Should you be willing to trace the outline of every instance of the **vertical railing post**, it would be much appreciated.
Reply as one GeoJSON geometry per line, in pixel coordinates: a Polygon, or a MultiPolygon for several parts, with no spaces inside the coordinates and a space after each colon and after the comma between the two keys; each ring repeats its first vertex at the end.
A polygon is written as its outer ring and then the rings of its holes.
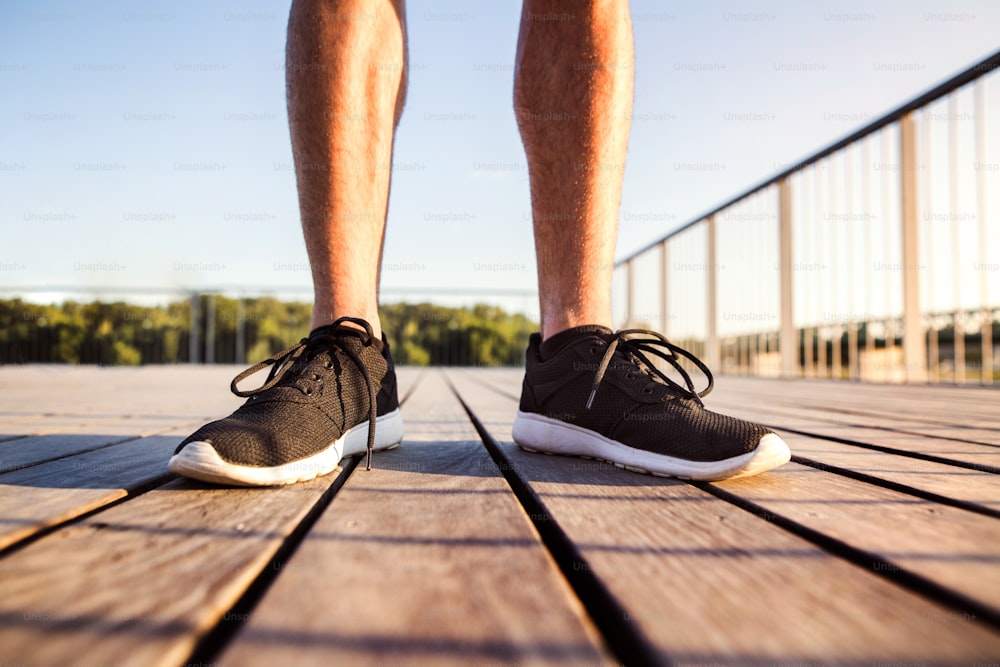
{"type": "MultiPolygon", "coordinates": [[[[847,380],[858,380],[858,344],[859,314],[855,300],[856,292],[855,288],[856,272],[856,262],[852,252],[851,261],[847,272],[848,284],[848,299],[850,315],[846,325],[847,345],[847,358],[846,362],[847,380]]],[[[867,230],[868,220],[862,220],[857,226],[854,221],[854,216],[859,208],[858,203],[853,196],[855,191],[852,185],[855,178],[855,160],[849,147],[845,152],[846,179],[845,183],[847,207],[850,212],[845,222],[848,248],[854,245],[857,227],[867,230]]],[[[861,173],[862,185],[862,211],[867,212],[865,197],[867,186],[867,170],[862,168],[861,173]]],[[[861,153],[862,161],[864,158],[864,148],[867,144],[867,138],[863,138],[854,153],[861,153]]],[[[866,289],[866,293],[871,291],[866,289]]]]}
{"type": "Polygon", "coordinates": [[[986,174],[985,127],[986,117],[984,84],[981,78],[975,83],[974,90],[975,120],[974,130],[975,138],[975,158],[978,166],[976,179],[978,235],[978,253],[980,280],[980,296],[982,312],[981,337],[981,382],[985,384],[993,384],[992,308],[989,299],[989,272],[987,268],[988,254],[987,247],[988,231],[986,217],[986,174]]]}
{"type": "Polygon", "coordinates": [[[848,379],[852,380],[856,380],[860,379],[859,363],[859,322],[853,319],[848,325],[847,333],[848,347],[848,358],[847,363],[848,379]]]}
{"type": "Polygon", "coordinates": [[[189,349],[189,363],[196,364],[200,362],[200,307],[201,295],[197,292],[193,292],[190,297],[189,349]]]}
{"type": "Polygon", "coordinates": [[[830,373],[827,350],[829,329],[821,326],[816,326],[816,333],[817,357],[816,363],[817,371],[817,377],[826,378],[830,377],[830,373]]]}
{"type": "MultiPolygon", "coordinates": [[[[865,335],[864,344],[864,357],[870,365],[874,356],[874,339],[872,333],[872,300],[874,289],[871,273],[873,269],[872,254],[872,232],[870,226],[875,217],[873,213],[871,171],[872,166],[871,153],[872,137],[867,137],[862,144],[862,175],[863,197],[862,210],[871,217],[865,217],[865,258],[862,274],[865,285],[865,300],[864,319],[859,326],[863,326],[865,335]]],[[[854,330],[855,340],[855,361],[852,371],[851,379],[858,380],[872,379],[864,376],[861,363],[862,353],[858,346],[859,327],[855,326],[854,330]]]]}
{"type": "Polygon", "coordinates": [[[948,118],[949,130],[948,134],[949,154],[949,203],[952,238],[952,269],[954,308],[952,315],[953,337],[953,357],[954,381],[959,384],[965,383],[966,359],[964,326],[964,313],[961,307],[962,291],[960,286],[962,273],[959,260],[960,254],[959,249],[961,241],[958,205],[958,168],[958,96],[952,92],[948,97],[948,118]]]}
{"type": "Polygon", "coordinates": [[[215,364],[215,342],[216,320],[216,305],[215,301],[216,297],[214,294],[208,294],[206,298],[206,311],[205,315],[206,321],[205,350],[204,359],[206,364],[215,364]]]}
{"type": "MultiPolygon", "coordinates": [[[[888,304],[893,303],[893,292],[895,284],[886,277],[883,281],[884,291],[884,302],[887,307],[887,314],[884,325],[885,355],[884,362],[880,369],[880,373],[873,378],[888,381],[892,381],[892,371],[889,363],[890,355],[895,355],[897,334],[896,319],[888,313],[888,304]]],[[[892,202],[888,194],[890,190],[890,177],[888,169],[881,169],[882,227],[882,248],[890,248],[892,243],[891,235],[898,232],[889,222],[891,218],[892,202]]],[[[892,161],[888,130],[882,129],[880,140],[880,160],[883,165],[892,161]]]]}
{"type": "Polygon", "coordinates": [[[669,337],[668,329],[669,317],[668,277],[669,273],[668,262],[669,257],[668,242],[665,238],[660,245],[661,262],[660,283],[661,290],[660,293],[660,330],[663,335],[669,337]]]}
{"type": "Polygon", "coordinates": [[[841,323],[836,323],[831,330],[831,345],[830,356],[831,376],[837,379],[843,379],[843,374],[842,346],[844,331],[841,323]]]}
{"type": "Polygon", "coordinates": [[[920,261],[918,239],[917,182],[918,165],[916,151],[916,142],[913,112],[908,112],[900,120],[900,149],[902,261],[901,265],[903,297],[903,348],[904,376],[907,382],[925,382],[927,378],[927,353],[925,333],[922,326],[920,307],[920,261]]]}
{"type": "MultiPolygon", "coordinates": [[[[923,330],[925,340],[927,376],[928,381],[940,382],[941,376],[938,323],[937,300],[935,291],[931,291],[922,297],[924,311],[927,313],[926,326],[923,330]]],[[[925,162],[929,165],[933,159],[933,132],[932,109],[926,105],[923,109],[923,128],[921,140],[923,145],[923,154],[925,162]]],[[[933,197],[935,193],[930,178],[918,180],[917,208],[929,214],[933,213],[935,204],[933,197]]],[[[935,274],[941,267],[935,266],[936,262],[930,262],[923,268],[926,272],[926,285],[935,285],[935,274]]],[[[929,242],[933,237],[935,224],[933,215],[925,215],[923,231],[929,242]]],[[[918,242],[920,232],[918,227],[917,238],[918,242]]]]}
{"type": "Polygon", "coordinates": [[[793,318],[793,254],[791,185],[787,176],[779,181],[779,288],[780,300],[779,345],[782,377],[793,377],[798,375],[799,346],[793,318]]]}
{"type": "Polygon", "coordinates": [[[706,220],[707,230],[706,266],[707,272],[707,293],[706,298],[707,308],[706,327],[705,350],[704,359],[709,368],[714,370],[720,368],[720,352],[717,331],[717,273],[716,244],[716,228],[715,215],[711,214],[706,220]]]}
{"type": "Polygon", "coordinates": [[[246,345],[245,314],[244,301],[243,297],[238,297],[236,306],[235,339],[235,346],[234,363],[239,364],[246,364],[246,345]]]}
{"type": "MultiPolygon", "coordinates": [[[[821,172],[829,167],[829,157],[812,164],[812,199],[813,217],[809,231],[804,235],[812,240],[812,260],[820,259],[820,248],[825,247],[821,241],[823,230],[823,193],[821,172]]],[[[808,371],[808,377],[822,377],[820,360],[825,358],[825,348],[821,349],[823,338],[820,334],[820,323],[822,319],[813,305],[813,311],[809,313],[809,325],[805,336],[808,352],[806,367],[808,371]]],[[[821,278],[823,272],[817,269],[815,278],[811,280],[809,296],[814,304],[822,304],[825,293],[821,278]]],[[[826,268],[825,262],[816,262],[816,266],[826,268]]]]}
{"type": "Polygon", "coordinates": [[[635,304],[634,263],[634,259],[629,259],[626,263],[626,328],[630,328],[634,326],[635,304]]]}
{"type": "MultiPolygon", "coordinates": [[[[824,338],[824,376],[842,380],[841,373],[840,323],[842,314],[836,313],[833,307],[838,301],[838,295],[842,288],[839,280],[843,280],[836,251],[838,233],[844,225],[832,221],[824,231],[828,231],[831,263],[830,271],[831,277],[827,284],[827,294],[830,306],[830,317],[824,314],[822,320],[831,322],[829,326],[824,327],[824,333],[829,333],[830,349],[826,357],[826,343],[824,338]]],[[[840,204],[837,199],[838,164],[836,158],[842,155],[846,163],[846,147],[830,155],[827,160],[827,189],[827,213],[835,212],[840,204]]],[[[840,179],[844,180],[844,175],[840,175],[840,179]]]]}

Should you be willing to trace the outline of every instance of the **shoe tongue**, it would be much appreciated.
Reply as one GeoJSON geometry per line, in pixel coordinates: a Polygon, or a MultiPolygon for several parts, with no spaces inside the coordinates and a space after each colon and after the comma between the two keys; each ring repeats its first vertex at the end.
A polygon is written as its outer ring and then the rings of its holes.
{"type": "Polygon", "coordinates": [[[584,325],[565,330],[543,341],[539,349],[539,353],[543,361],[554,356],[565,347],[582,337],[595,334],[606,335],[614,334],[612,330],[606,327],[599,325],[584,325]]]}

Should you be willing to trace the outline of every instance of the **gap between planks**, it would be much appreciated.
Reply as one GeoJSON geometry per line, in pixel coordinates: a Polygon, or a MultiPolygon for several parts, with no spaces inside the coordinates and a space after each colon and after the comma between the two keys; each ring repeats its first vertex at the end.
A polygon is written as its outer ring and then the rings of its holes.
{"type": "Polygon", "coordinates": [[[603,664],[612,662],[585,614],[537,537],[535,531],[437,370],[424,375],[418,390],[403,409],[408,435],[399,449],[376,453],[372,470],[354,472],[257,605],[248,612],[243,626],[218,658],[225,665],[270,665],[279,662],[309,665],[388,661],[393,663],[438,665],[498,662],[522,664],[603,664]]]}
{"type": "MultiPolygon", "coordinates": [[[[806,576],[795,576],[797,571],[801,572],[801,563],[791,562],[781,564],[789,567],[781,577],[782,566],[770,575],[778,589],[774,591],[761,590],[743,581],[728,594],[715,590],[701,593],[712,596],[713,603],[725,607],[731,603],[734,613],[745,605],[756,605],[761,612],[756,619],[742,618],[746,622],[742,630],[729,637],[714,637],[704,638],[708,645],[693,646],[687,633],[672,634],[672,629],[658,627],[655,618],[661,618],[668,612],[661,608],[650,623],[652,638],[659,636],[664,643],[664,651],[674,656],[697,656],[701,659],[716,659],[722,654],[740,653],[741,642],[745,642],[746,650],[759,659],[760,643],[769,644],[772,651],[775,643],[785,646],[784,658],[791,656],[829,659],[829,655],[838,655],[838,659],[848,659],[843,653],[810,650],[810,645],[800,645],[794,641],[802,631],[816,640],[812,633],[822,635],[826,627],[833,640],[830,644],[818,643],[813,648],[822,645],[833,651],[842,641],[845,645],[859,640],[851,619],[867,618],[866,627],[883,627],[882,633],[867,634],[868,646],[864,641],[859,645],[873,652],[865,655],[869,658],[876,654],[884,659],[906,657],[926,659],[936,655],[945,660],[955,659],[941,657],[939,641],[951,636],[954,631],[971,632],[974,637],[967,657],[986,655],[995,650],[997,636],[994,631],[968,620],[975,615],[936,605],[911,591],[899,587],[885,580],[878,571],[861,569],[821,550],[782,530],[729,504],[718,501],[725,510],[716,510],[715,515],[726,516],[729,521],[738,516],[742,521],[749,517],[752,526],[746,529],[755,539],[745,537],[727,542],[727,548],[736,555],[752,555],[754,549],[747,550],[749,545],[759,544],[756,535],[765,534],[774,539],[790,539],[799,543],[795,550],[813,553],[827,564],[827,568],[806,576]],[[853,604],[848,603],[835,614],[836,618],[828,618],[811,632],[795,625],[805,618],[818,622],[817,614],[829,601],[823,602],[824,594],[811,599],[817,588],[833,599],[841,598],[847,589],[852,590],[853,604]],[[793,599],[804,595],[808,603],[786,618],[779,614],[772,618],[771,603],[757,604],[762,600],[769,600],[772,592],[793,599]],[[772,641],[763,627],[772,627],[769,621],[775,621],[775,631],[780,633],[782,617],[795,636],[772,641]],[[921,619],[892,624],[891,631],[884,629],[886,620],[908,615],[918,609],[921,619]],[[884,598],[896,601],[889,610],[879,601],[884,598]],[[872,591],[880,592],[877,600],[870,597],[872,591]],[[913,630],[914,623],[924,628],[918,632],[913,630]],[[924,643],[930,635],[938,639],[924,643]],[[746,595],[738,594],[741,589],[746,595]]],[[[599,462],[541,456],[522,452],[509,444],[509,434],[511,406],[498,399],[499,393],[484,386],[479,377],[474,379],[467,373],[451,373],[464,399],[472,404],[473,411],[482,418],[491,432],[500,434],[501,447],[509,459],[510,470],[526,480],[547,504],[560,503],[565,516],[551,508],[556,522],[574,527],[580,532],[572,533],[578,544],[596,543],[602,545],[595,553],[608,561],[606,575],[609,586],[622,586],[620,573],[630,572],[630,565],[607,555],[620,552],[623,543],[640,536],[653,542],[635,550],[634,555],[662,553],[666,558],[675,555],[679,557],[688,552],[673,546],[665,547],[656,544],[662,537],[656,532],[660,526],[691,523],[693,519],[682,512],[673,516],[667,521],[655,521],[644,531],[636,527],[643,524],[650,513],[678,503],[675,496],[682,489],[698,492],[686,484],[619,471],[599,462]],[[662,502],[650,502],[654,498],[643,498],[635,508],[623,514],[612,510],[623,506],[614,500],[620,497],[620,489],[615,487],[598,509],[596,503],[590,515],[577,516],[576,512],[587,499],[596,498],[591,489],[582,495],[574,486],[570,486],[571,481],[585,475],[584,470],[608,475],[608,481],[620,485],[646,486],[653,496],[662,502]],[[630,526],[629,530],[618,534],[622,539],[620,544],[606,542],[608,538],[599,531],[593,531],[595,519],[608,531],[620,525],[630,526]],[[496,408],[498,402],[503,408],[496,408]],[[656,535],[655,539],[646,535],[656,535]]],[[[996,559],[996,549],[990,549],[991,538],[980,533],[981,544],[970,543],[968,539],[955,545],[958,549],[946,555],[946,560],[954,560],[950,571],[964,569],[967,561],[979,561],[976,553],[962,553],[962,546],[974,551],[985,549],[978,573],[959,577],[966,593],[974,594],[977,585],[996,591],[997,587],[984,581],[980,575],[986,573],[988,579],[992,561],[996,559]]],[[[922,555],[904,553],[909,547],[918,550],[922,544],[933,549],[939,546],[939,540],[950,535],[962,535],[962,530],[954,530],[941,537],[933,529],[929,531],[921,529],[916,539],[899,541],[899,530],[891,531],[887,538],[880,541],[883,553],[896,559],[891,567],[913,567],[916,561],[916,569],[926,569],[920,561],[922,555]],[[902,553],[892,550],[892,546],[898,546],[902,553]]],[[[822,527],[836,522],[827,520],[835,518],[843,523],[850,518],[854,531],[865,526],[857,520],[864,512],[843,513],[830,511],[837,506],[824,505],[823,495],[807,494],[806,498],[792,501],[806,504],[804,511],[788,512],[788,505],[782,505],[779,497],[765,504],[766,512],[789,513],[799,519],[811,512],[818,515],[805,522],[822,527]]],[[[810,487],[827,490],[828,497],[836,503],[838,494],[847,489],[856,495],[866,486],[850,480],[841,480],[806,468],[794,467],[790,472],[797,476],[812,473],[820,476],[816,481],[795,479],[792,487],[799,490],[810,487]],[[834,480],[838,483],[828,487],[823,478],[834,480]]],[[[768,479],[772,482],[756,495],[775,495],[773,490],[787,484],[788,476],[783,478],[773,472],[759,477],[718,485],[731,493],[735,490],[730,485],[738,482],[744,485],[743,493],[735,491],[738,495],[754,495],[750,492],[768,479]]],[[[847,507],[856,502],[872,502],[881,503],[902,502],[903,511],[920,519],[919,508],[914,514],[903,499],[897,494],[886,495],[884,491],[875,487],[876,497],[856,500],[844,498],[847,507]]],[[[697,578],[699,569],[719,560],[710,557],[711,549],[697,552],[702,555],[684,571],[684,576],[697,578]]],[[[638,590],[618,595],[627,599],[627,595],[634,595],[643,600],[651,580],[647,577],[633,583],[638,590]]],[[[730,564],[731,572],[727,570],[721,574],[739,576],[755,569],[745,562],[737,565],[730,564]]],[[[992,527],[995,523],[983,517],[961,512],[971,518],[975,526],[962,525],[965,530],[982,526],[992,527]]],[[[712,617],[689,614],[687,632],[697,634],[698,623],[712,617]]],[[[714,538],[714,526],[708,528],[702,527],[701,540],[714,538]]],[[[670,608],[671,618],[684,615],[685,610],[670,608]]],[[[682,578],[676,573],[665,581],[679,582],[682,578]]],[[[955,656],[962,654],[962,648],[956,644],[952,649],[955,656]]],[[[950,574],[934,571],[942,579],[949,580],[950,574]]],[[[677,504],[684,509],[692,507],[690,502],[677,504]]],[[[671,530],[669,534],[671,539],[682,539],[671,530]]],[[[880,530],[883,524],[890,523],[883,520],[873,531],[880,530]]],[[[583,554],[590,560],[586,547],[581,547],[583,554]]],[[[773,601],[775,609],[782,609],[783,605],[773,601]]],[[[764,653],[771,658],[782,653],[764,653]]],[[[704,504],[707,500],[702,496],[699,500],[704,504]]],[[[698,599],[688,597],[682,596],[683,600],[698,599]]],[[[739,524],[723,523],[725,527],[739,524]]],[[[989,603],[996,602],[987,596],[989,603]]],[[[723,622],[717,627],[727,627],[723,622]]],[[[925,553],[933,559],[934,554],[925,553]]]]}
{"type": "MultiPolygon", "coordinates": [[[[172,442],[159,441],[135,458],[128,455],[141,440],[107,447],[0,476],[0,481],[16,482],[0,492],[9,499],[17,486],[18,502],[25,502],[21,484],[54,495],[29,521],[48,524],[63,519],[58,529],[0,559],[0,640],[6,659],[23,659],[26,664],[71,664],[81,656],[117,664],[176,664],[193,649],[198,639],[217,625],[223,612],[241,596],[338,479],[338,473],[295,486],[266,489],[225,489],[179,479],[74,521],[90,506],[116,502],[124,491],[113,486],[133,473],[132,483],[143,476],[165,474],[169,452],[183,436],[172,442]],[[77,477],[60,475],[59,468],[76,463],[77,477]]],[[[95,395],[108,399],[111,392],[92,386],[95,395]]],[[[226,391],[220,386],[203,389],[213,395],[226,391]]]]}

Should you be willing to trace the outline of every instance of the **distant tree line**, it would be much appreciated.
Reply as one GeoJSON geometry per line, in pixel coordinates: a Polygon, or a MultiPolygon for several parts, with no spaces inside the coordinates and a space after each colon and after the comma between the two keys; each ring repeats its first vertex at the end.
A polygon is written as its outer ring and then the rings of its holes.
{"type": "MultiPolygon", "coordinates": [[[[0,363],[56,363],[124,365],[189,363],[193,348],[198,362],[208,358],[217,363],[254,363],[294,344],[309,333],[311,305],[299,302],[286,302],[271,298],[236,299],[213,295],[202,295],[189,300],[173,302],[165,306],[143,306],[122,302],[66,302],[55,305],[32,304],[18,299],[0,300],[0,363]]],[[[497,307],[482,304],[469,308],[454,308],[425,303],[385,304],[380,310],[382,325],[398,365],[450,365],[523,366],[527,336],[539,326],[521,314],[510,314],[497,307]]]]}

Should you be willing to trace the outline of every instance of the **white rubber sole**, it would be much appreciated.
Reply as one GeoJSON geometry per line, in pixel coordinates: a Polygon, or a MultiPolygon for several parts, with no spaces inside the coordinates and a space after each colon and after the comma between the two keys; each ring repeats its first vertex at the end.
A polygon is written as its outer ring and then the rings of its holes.
{"type": "Polygon", "coordinates": [[[778,435],[771,433],[764,436],[755,450],[743,455],[718,461],[689,461],[634,448],[601,435],[591,430],[533,413],[526,413],[518,410],[512,430],[513,441],[526,451],[599,459],[630,471],[697,481],[715,481],[755,475],[777,467],[789,461],[792,454],[787,445],[778,435]]]}
{"type": "MultiPolygon", "coordinates": [[[[258,467],[233,464],[222,459],[210,443],[201,441],[191,442],[169,460],[168,468],[171,472],[202,481],[220,484],[246,486],[273,486],[290,484],[311,479],[334,471],[343,457],[364,453],[367,449],[368,421],[354,427],[322,451],[309,457],[275,467],[258,467]]],[[[404,429],[400,411],[397,409],[376,419],[374,450],[390,450],[399,445],[404,435],[404,429]]]]}

